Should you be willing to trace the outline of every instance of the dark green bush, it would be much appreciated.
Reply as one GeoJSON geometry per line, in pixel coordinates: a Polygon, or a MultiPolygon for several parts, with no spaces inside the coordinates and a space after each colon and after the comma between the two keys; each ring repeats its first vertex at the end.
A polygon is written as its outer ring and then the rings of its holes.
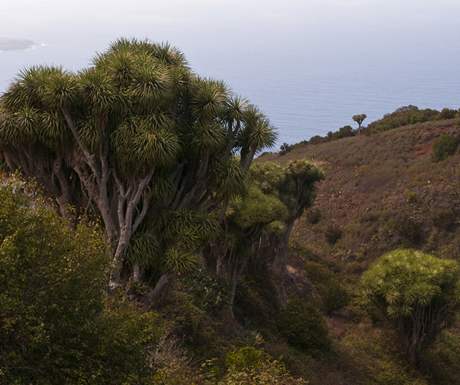
{"type": "Polygon", "coordinates": [[[329,314],[344,307],[348,302],[349,298],[347,292],[340,282],[337,276],[325,266],[316,262],[309,261],[305,263],[305,271],[307,279],[311,282],[320,298],[320,304],[323,311],[327,314],[329,314]]]}
{"type": "Polygon", "coordinates": [[[446,159],[450,156],[454,154],[457,150],[459,142],[458,138],[452,136],[447,134],[443,134],[434,142],[433,147],[433,161],[441,161],[446,159]]]}
{"type": "Polygon", "coordinates": [[[408,105],[400,108],[393,112],[394,113],[387,114],[381,119],[371,123],[365,130],[369,133],[373,133],[380,132],[400,127],[402,126],[430,121],[438,119],[440,114],[439,111],[428,109],[421,109],[412,105],[408,105]]]}
{"type": "Polygon", "coordinates": [[[441,120],[450,119],[452,119],[456,117],[458,112],[457,110],[446,108],[445,108],[441,110],[441,111],[438,118],[441,120]]]}
{"type": "Polygon", "coordinates": [[[432,214],[432,218],[434,226],[441,230],[446,231],[450,231],[457,225],[458,216],[453,207],[449,208],[441,209],[434,210],[432,214]]]}
{"type": "Polygon", "coordinates": [[[426,366],[427,372],[429,372],[436,384],[443,385],[448,385],[459,384],[460,362],[460,336],[457,330],[443,332],[435,343],[426,353],[423,358],[424,363],[426,366]]]}
{"type": "Polygon", "coordinates": [[[389,220],[388,224],[391,232],[395,234],[400,238],[400,242],[407,245],[412,246],[416,246],[421,244],[423,240],[424,236],[423,227],[421,223],[415,218],[409,215],[405,214],[400,214],[389,220]]]}
{"type": "Polygon", "coordinates": [[[143,313],[117,299],[107,303],[104,292],[107,284],[107,269],[109,261],[103,239],[98,229],[92,226],[80,225],[73,229],[37,198],[33,202],[26,196],[2,186],[0,190],[0,383],[19,385],[81,385],[140,385],[148,382],[151,374],[146,360],[148,348],[157,338],[156,316],[152,313],[143,313]]]}
{"type": "Polygon", "coordinates": [[[328,335],[327,327],[321,314],[317,308],[299,299],[294,299],[289,301],[286,307],[279,316],[278,325],[280,333],[285,337],[289,344],[303,351],[314,355],[323,352],[328,351],[330,347],[330,341],[328,335]]]}

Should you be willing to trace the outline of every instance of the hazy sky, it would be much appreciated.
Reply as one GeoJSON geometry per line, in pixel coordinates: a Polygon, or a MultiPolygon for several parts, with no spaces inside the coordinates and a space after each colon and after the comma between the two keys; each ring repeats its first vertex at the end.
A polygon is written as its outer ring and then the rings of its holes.
{"type": "Polygon", "coordinates": [[[200,73],[228,81],[235,91],[249,97],[261,106],[286,133],[298,126],[323,132],[345,122],[349,115],[360,111],[367,112],[373,118],[403,104],[418,103],[422,106],[456,105],[458,100],[456,80],[460,66],[460,0],[0,0],[0,51],[7,46],[8,52],[0,52],[0,92],[5,89],[20,69],[35,64],[58,64],[72,70],[77,70],[89,64],[95,52],[104,50],[110,42],[119,37],[148,38],[155,41],[169,41],[184,51],[193,69],[200,73]],[[27,40],[32,40],[40,47],[33,50],[11,51],[12,38],[18,40],[18,46],[24,47],[27,40]]]}

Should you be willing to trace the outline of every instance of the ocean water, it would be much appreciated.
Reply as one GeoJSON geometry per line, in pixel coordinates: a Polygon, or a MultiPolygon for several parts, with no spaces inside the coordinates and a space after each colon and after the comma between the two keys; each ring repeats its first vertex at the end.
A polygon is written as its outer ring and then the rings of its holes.
{"type": "Polygon", "coordinates": [[[90,64],[94,53],[104,50],[112,40],[122,36],[144,38],[156,41],[169,41],[184,51],[193,69],[200,74],[225,80],[235,92],[248,98],[265,112],[279,132],[278,145],[284,142],[294,143],[318,134],[323,135],[344,125],[353,123],[350,117],[357,113],[367,113],[369,122],[401,106],[410,104],[434,108],[460,108],[460,0],[304,0],[155,0],[133,0],[129,1],[101,0],[60,1],[56,0],[1,0],[0,5],[0,92],[5,90],[20,69],[37,64],[55,64],[76,71],[90,64]]]}

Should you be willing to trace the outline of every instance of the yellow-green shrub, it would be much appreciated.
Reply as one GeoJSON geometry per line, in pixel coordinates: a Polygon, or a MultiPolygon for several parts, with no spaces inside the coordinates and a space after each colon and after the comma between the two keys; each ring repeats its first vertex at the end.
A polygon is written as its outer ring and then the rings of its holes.
{"type": "Polygon", "coordinates": [[[453,319],[453,315],[460,305],[459,266],[456,261],[441,259],[419,251],[408,249],[400,249],[389,253],[381,257],[364,275],[362,281],[362,299],[369,313],[376,315],[393,326],[397,332],[407,358],[414,364],[418,364],[420,352],[431,345],[440,332],[453,319]]]}

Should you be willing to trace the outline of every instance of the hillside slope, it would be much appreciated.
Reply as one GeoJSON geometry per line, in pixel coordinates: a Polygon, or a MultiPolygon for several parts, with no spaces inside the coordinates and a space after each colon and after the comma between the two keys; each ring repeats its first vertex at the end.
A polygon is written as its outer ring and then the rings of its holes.
{"type": "Polygon", "coordinates": [[[460,130],[457,120],[446,120],[404,127],[369,136],[357,136],[316,145],[299,145],[286,155],[281,156],[274,154],[266,155],[262,159],[284,163],[296,159],[310,159],[320,164],[326,172],[326,179],[320,184],[314,208],[297,222],[292,241],[322,257],[345,262],[345,268],[362,270],[376,257],[387,251],[399,246],[418,247],[446,257],[460,258],[460,230],[457,219],[460,206],[460,153],[440,162],[433,162],[432,157],[432,144],[443,133],[458,134],[460,130]],[[326,238],[327,232],[339,238],[335,244],[326,238]]]}
{"type": "Polygon", "coordinates": [[[295,283],[311,281],[313,295],[324,295],[322,278],[310,267],[317,263],[327,266],[349,290],[350,304],[340,310],[330,312],[327,318],[328,327],[338,356],[330,361],[317,361],[311,367],[311,384],[399,384],[426,383],[433,384],[456,383],[445,365],[446,355],[455,354],[444,343],[459,336],[458,325],[443,337],[433,350],[433,355],[427,370],[433,374],[429,379],[405,366],[395,347],[390,331],[373,324],[361,314],[354,299],[361,275],[377,257],[398,247],[410,247],[425,250],[441,257],[460,259],[460,151],[443,161],[435,163],[432,158],[432,144],[443,134],[460,135],[459,120],[451,119],[407,126],[368,136],[361,135],[315,145],[298,144],[286,155],[266,154],[258,160],[284,163],[299,159],[309,159],[321,165],[327,177],[319,185],[315,205],[298,220],[293,233],[289,271],[295,283]]]}

